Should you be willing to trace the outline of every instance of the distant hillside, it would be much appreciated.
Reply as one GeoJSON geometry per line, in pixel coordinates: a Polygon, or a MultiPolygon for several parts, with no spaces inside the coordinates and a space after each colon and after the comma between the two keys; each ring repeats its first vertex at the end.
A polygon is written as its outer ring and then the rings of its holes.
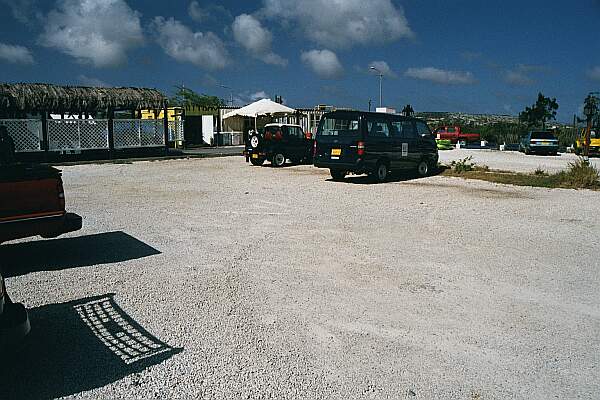
{"type": "Polygon", "coordinates": [[[514,123],[518,122],[518,117],[509,115],[479,114],[474,114],[450,112],[417,112],[414,116],[427,120],[432,125],[452,124],[478,126],[504,122],[505,123],[514,123]]]}

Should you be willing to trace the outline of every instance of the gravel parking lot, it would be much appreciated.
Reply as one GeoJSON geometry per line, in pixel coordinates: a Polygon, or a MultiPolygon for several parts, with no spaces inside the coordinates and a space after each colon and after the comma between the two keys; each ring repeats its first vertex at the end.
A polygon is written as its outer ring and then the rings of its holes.
{"type": "MultiPolygon", "coordinates": [[[[520,152],[510,151],[503,152],[492,150],[455,149],[447,151],[440,151],[440,162],[448,164],[453,160],[463,159],[472,155],[474,162],[480,165],[486,165],[492,169],[531,173],[540,168],[550,173],[558,172],[567,168],[569,164],[576,161],[578,156],[571,153],[561,153],[556,156],[526,155],[520,152]]],[[[591,163],[600,169],[600,158],[590,158],[591,163]]]]}
{"type": "MultiPolygon", "coordinates": [[[[65,397],[97,399],[134,398],[404,399],[500,399],[597,398],[600,388],[600,271],[598,262],[600,225],[598,192],[512,187],[438,176],[421,179],[401,179],[373,186],[358,176],[339,183],[329,180],[328,171],[306,166],[278,168],[248,166],[241,157],[216,158],[63,167],[68,209],[85,217],[83,230],[58,239],[11,242],[0,247],[10,294],[30,308],[32,335],[2,383],[2,397],[27,399],[65,397]]],[[[466,151],[493,168],[505,168],[497,153],[466,151]]],[[[441,152],[443,158],[461,152],[441,152]]],[[[533,160],[523,169],[538,167],[533,160]]]]}

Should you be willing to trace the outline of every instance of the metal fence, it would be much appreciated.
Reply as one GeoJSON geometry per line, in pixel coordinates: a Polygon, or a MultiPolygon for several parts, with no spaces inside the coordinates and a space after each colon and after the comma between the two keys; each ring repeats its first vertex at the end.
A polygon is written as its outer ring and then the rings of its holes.
{"type": "Polygon", "coordinates": [[[151,120],[130,119],[126,120],[113,120],[114,147],[118,149],[127,148],[150,147],[164,146],[164,124],[163,120],[151,120]]]}
{"type": "Polygon", "coordinates": [[[174,121],[168,121],[168,125],[169,141],[184,141],[184,124],[183,120],[176,120],[174,121]]]}
{"type": "MultiPolygon", "coordinates": [[[[56,120],[47,120],[48,151],[109,150],[109,130],[110,120],[97,120],[60,119],[56,120]]],[[[115,149],[154,147],[165,146],[164,123],[162,119],[152,120],[130,119],[122,120],[112,120],[113,128],[113,141],[115,149]]],[[[0,119],[0,125],[7,126],[9,135],[14,139],[16,152],[31,152],[44,151],[43,121],[36,119],[0,119]]],[[[168,131],[169,141],[184,142],[184,124],[182,120],[168,122],[168,131]]]]}
{"type": "Polygon", "coordinates": [[[109,145],[108,140],[108,120],[48,120],[48,142],[50,151],[77,150],[95,150],[108,149],[109,145]]]}
{"type": "Polygon", "coordinates": [[[18,152],[30,152],[41,151],[42,133],[42,120],[26,119],[0,119],[0,125],[3,125],[7,127],[8,133],[12,138],[15,144],[15,150],[18,152]]]}

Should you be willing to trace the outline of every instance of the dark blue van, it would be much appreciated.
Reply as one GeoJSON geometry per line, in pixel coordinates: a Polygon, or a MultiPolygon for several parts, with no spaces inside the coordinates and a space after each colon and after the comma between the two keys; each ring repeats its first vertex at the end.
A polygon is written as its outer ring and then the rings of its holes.
{"type": "Polygon", "coordinates": [[[321,168],[329,168],[333,180],[342,180],[348,174],[368,174],[379,182],[385,181],[391,171],[414,170],[421,176],[427,176],[437,167],[438,153],[435,139],[426,123],[420,119],[393,114],[352,111],[335,111],[322,116],[316,136],[314,155],[314,166],[321,168]]]}

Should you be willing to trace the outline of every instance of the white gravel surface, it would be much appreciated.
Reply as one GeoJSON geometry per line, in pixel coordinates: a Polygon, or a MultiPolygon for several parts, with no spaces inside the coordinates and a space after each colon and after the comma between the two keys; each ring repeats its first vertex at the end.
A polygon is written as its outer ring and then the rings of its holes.
{"type": "MultiPolygon", "coordinates": [[[[534,172],[538,167],[548,172],[557,172],[566,169],[570,163],[575,162],[579,156],[571,153],[561,153],[556,156],[526,155],[520,152],[510,151],[503,152],[492,150],[454,149],[455,150],[439,151],[440,162],[447,164],[454,160],[464,159],[466,157],[472,156],[474,162],[480,165],[486,165],[493,169],[521,172],[534,172]]],[[[591,163],[600,169],[600,158],[590,158],[591,163]]]]}
{"type": "Polygon", "coordinates": [[[435,177],[370,185],[360,176],[341,183],[330,181],[328,172],[304,165],[284,168],[250,167],[240,157],[62,167],[69,209],[84,216],[84,229],[54,241],[28,241],[1,245],[5,261],[9,262],[7,285],[14,299],[29,306],[33,331],[28,345],[1,380],[0,398],[50,398],[62,396],[87,399],[146,398],[404,399],[594,399],[600,392],[600,247],[599,192],[504,186],[455,178],[435,177]],[[148,334],[172,348],[160,357],[150,357],[145,364],[124,364],[81,321],[72,304],[112,293],[115,303],[148,334]]]}

